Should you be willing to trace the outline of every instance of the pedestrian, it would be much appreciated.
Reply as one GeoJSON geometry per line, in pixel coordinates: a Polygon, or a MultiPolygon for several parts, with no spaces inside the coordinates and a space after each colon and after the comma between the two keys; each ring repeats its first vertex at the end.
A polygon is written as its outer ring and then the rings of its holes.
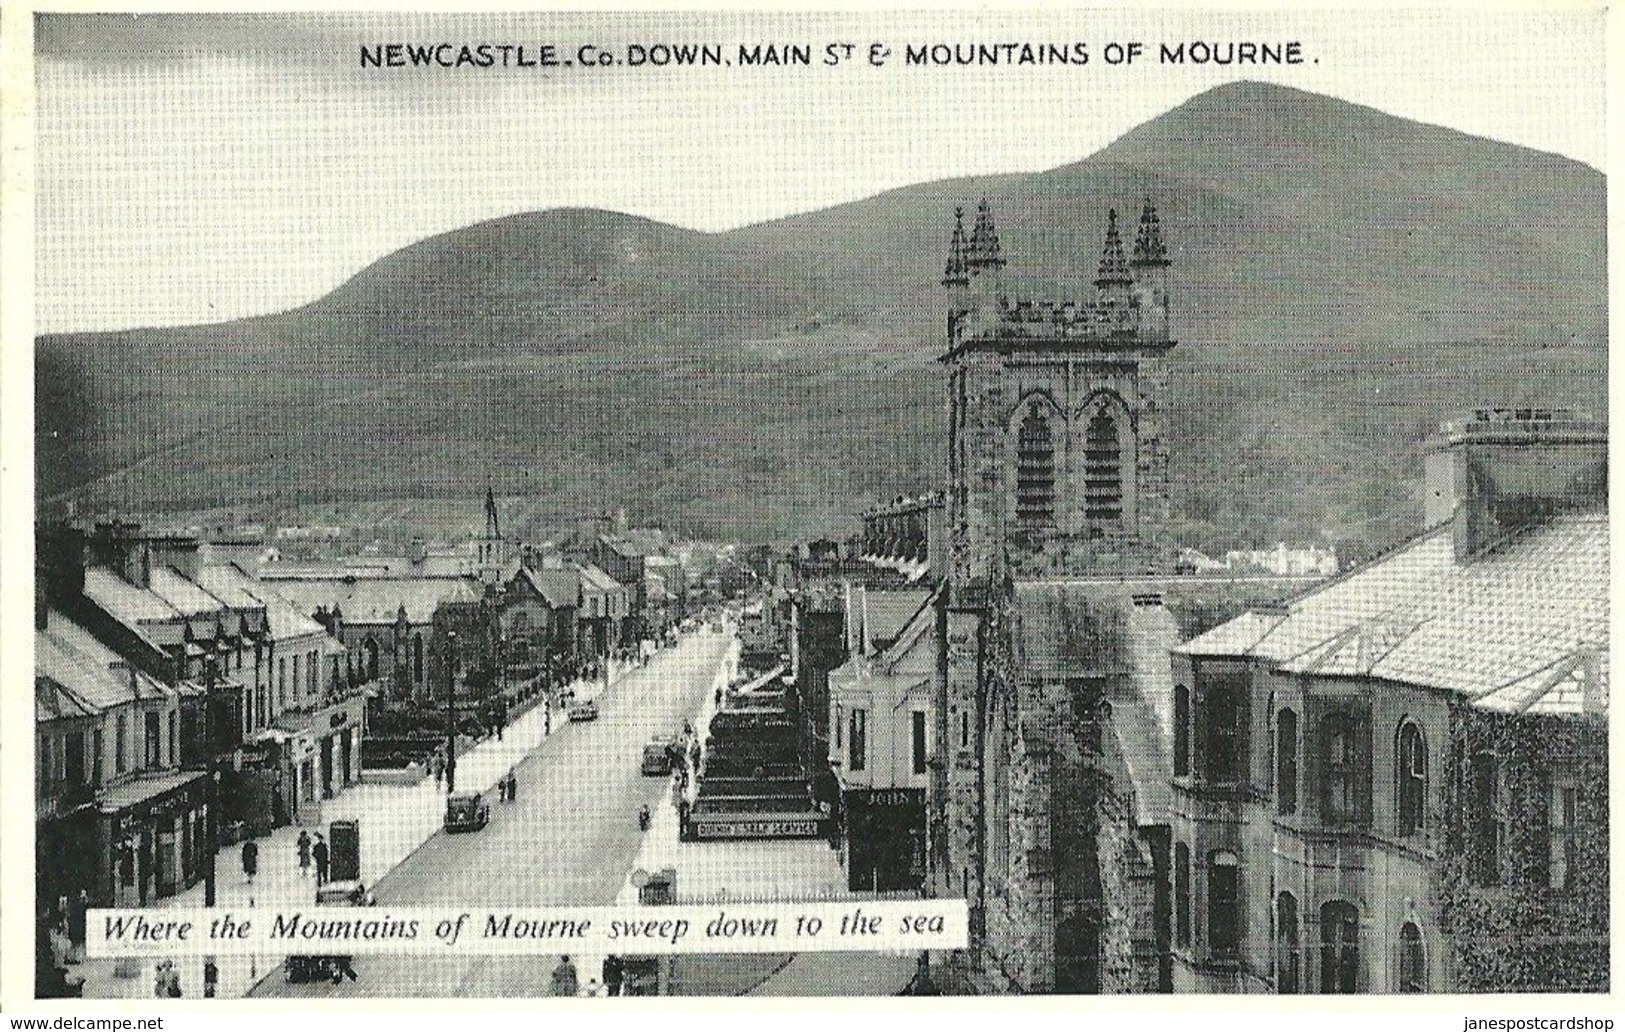
{"type": "Polygon", "coordinates": [[[216,998],[219,976],[219,970],[213,957],[206,957],[203,968],[203,994],[205,998],[216,998]]]}
{"type": "Polygon", "coordinates": [[[256,875],[259,850],[259,846],[254,838],[250,837],[244,841],[242,849],[242,868],[247,882],[252,883],[256,875]]]}
{"type": "Polygon", "coordinates": [[[499,794],[499,802],[507,802],[507,782],[506,775],[498,781],[497,786],[499,794]]]}
{"type": "Polygon", "coordinates": [[[603,963],[602,971],[604,984],[610,996],[619,996],[621,992],[624,973],[623,965],[619,957],[615,955],[607,955],[603,963]]]}
{"type": "Polygon", "coordinates": [[[307,831],[302,829],[296,842],[300,874],[301,878],[308,877],[312,848],[312,841],[307,831]]]}
{"type": "Polygon", "coordinates": [[[170,962],[161,960],[155,967],[155,980],[154,985],[155,997],[160,998],[168,997],[168,986],[167,969],[170,962]]]}
{"type": "Polygon", "coordinates": [[[578,994],[578,983],[577,972],[568,955],[564,955],[552,972],[550,990],[551,995],[555,996],[572,997],[578,994]]]}
{"type": "Polygon", "coordinates": [[[74,899],[69,902],[67,916],[67,931],[70,944],[67,958],[70,963],[78,963],[83,959],[87,930],[88,911],[90,903],[87,891],[82,888],[74,899]]]}
{"type": "Polygon", "coordinates": [[[330,850],[324,838],[318,833],[312,852],[316,867],[316,879],[319,886],[327,883],[330,854],[330,850]]]}
{"type": "Polygon", "coordinates": [[[507,791],[509,802],[514,801],[516,797],[517,787],[517,777],[515,772],[510,770],[507,779],[507,791]]]}

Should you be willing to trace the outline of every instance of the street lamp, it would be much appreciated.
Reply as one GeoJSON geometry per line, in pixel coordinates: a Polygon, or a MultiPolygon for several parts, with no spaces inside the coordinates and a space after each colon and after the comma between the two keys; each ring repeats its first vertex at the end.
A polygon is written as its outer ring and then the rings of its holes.
{"type": "Polygon", "coordinates": [[[456,720],[456,646],[457,634],[455,630],[448,630],[447,635],[447,682],[448,686],[447,701],[447,754],[446,775],[448,795],[455,791],[457,721],[456,720]]]}
{"type": "Polygon", "coordinates": [[[220,680],[220,668],[218,655],[205,656],[204,672],[205,676],[205,745],[208,780],[206,811],[207,860],[205,870],[205,907],[216,906],[216,857],[219,847],[219,798],[218,781],[219,777],[214,708],[216,689],[220,680]]]}

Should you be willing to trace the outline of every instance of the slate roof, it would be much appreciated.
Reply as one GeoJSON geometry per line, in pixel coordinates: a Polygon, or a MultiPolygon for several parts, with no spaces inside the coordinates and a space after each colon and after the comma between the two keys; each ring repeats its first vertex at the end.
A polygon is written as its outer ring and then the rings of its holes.
{"type": "Polygon", "coordinates": [[[554,609],[575,608],[578,603],[580,582],[576,572],[568,569],[539,569],[523,568],[519,573],[545,601],[554,609]]]}
{"type": "Polygon", "coordinates": [[[623,586],[606,572],[592,564],[586,564],[580,568],[580,575],[582,587],[586,590],[607,593],[612,593],[625,590],[623,586]]]}
{"type": "Polygon", "coordinates": [[[1478,555],[1458,561],[1448,525],[1423,535],[1390,554],[1290,600],[1279,615],[1247,615],[1200,636],[1175,650],[1186,655],[1253,657],[1292,673],[1370,677],[1454,692],[1489,710],[1576,715],[1584,711],[1584,687],[1589,684],[1599,710],[1606,707],[1609,636],[1609,532],[1606,512],[1566,515],[1515,536],[1478,555]]]}
{"type": "Polygon", "coordinates": [[[1160,604],[1144,605],[1133,603],[1131,593],[1106,589],[1098,582],[1045,581],[1016,583],[1016,635],[1023,672],[1048,680],[1092,676],[1107,676],[1111,732],[1130,784],[1136,821],[1141,824],[1166,824],[1172,805],[1171,756],[1173,678],[1167,654],[1179,641],[1178,621],[1160,604]]]}
{"type": "Polygon", "coordinates": [[[91,566],[85,570],[84,595],[120,621],[133,624],[145,621],[167,621],[179,619],[184,615],[165,599],[151,591],[130,583],[106,568],[91,566]]]}
{"type": "Polygon", "coordinates": [[[149,579],[149,589],[169,603],[179,612],[189,617],[223,614],[228,608],[222,600],[172,569],[159,566],[151,571],[149,579]]]}
{"type": "MultiPolygon", "coordinates": [[[[931,591],[911,590],[906,591],[866,590],[861,608],[867,623],[867,636],[870,643],[890,643],[898,638],[932,598],[931,591]]],[[[854,606],[859,607],[858,600],[854,598],[854,606]]]]}
{"type": "Polygon", "coordinates": [[[52,611],[48,614],[46,630],[35,632],[36,714],[42,720],[41,713],[55,711],[77,715],[88,715],[141,699],[166,696],[170,691],[158,681],[139,671],[135,672],[133,689],[128,666],[117,653],[103,644],[86,630],[58,612],[52,611]],[[39,690],[42,680],[62,695],[62,699],[42,699],[39,690]]]}
{"type": "Polygon", "coordinates": [[[341,577],[277,580],[267,586],[287,601],[301,614],[314,614],[318,607],[340,605],[345,624],[394,624],[401,606],[405,607],[408,621],[415,625],[429,624],[441,603],[469,603],[478,601],[479,595],[464,578],[417,577],[413,578],[363,578],[351,580],[341,577]]]}

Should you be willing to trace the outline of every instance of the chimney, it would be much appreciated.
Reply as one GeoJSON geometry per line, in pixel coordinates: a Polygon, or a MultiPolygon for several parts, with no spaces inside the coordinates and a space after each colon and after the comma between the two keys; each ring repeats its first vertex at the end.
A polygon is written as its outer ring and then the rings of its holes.
{"type": "Polygon", "coordinates": [[[1607,507],[1607,425],[1603,422],[1564,410],[1527,409],[1478,409],[1466,420],[1447,422],[1424,447],[1425,520],[1429,528],[1450,522],[1458,559],[1468,558],[1518,530],[1569,510],[1607,507]]]}

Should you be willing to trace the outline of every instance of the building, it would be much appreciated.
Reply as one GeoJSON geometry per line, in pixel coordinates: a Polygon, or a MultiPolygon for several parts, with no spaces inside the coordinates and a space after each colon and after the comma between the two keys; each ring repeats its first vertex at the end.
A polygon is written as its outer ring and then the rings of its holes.
{"type": "Polygon", "coordinates": [[[1348,993],[1602,991],[1609,989],[1607,734],[1609,578],[1605,424],[1537,411],[1479,413],[1429,443],[1424,481],[1430,529],[1388,553],[1279,606],[1254,610],[1175,649],[1174,866],[1176,986],[1206,992],[1348,993]]]}
{"type": "Polygon", "coordinates": [[[937,604],[937,664],[927,814],[927,892],[969,903],[969,949],[934,959],[932,978],[950,992],[1166,992],[1172,987],[1168,893],[1173,686],[1166,665],[1166,651],[1254,593],[1278,593],[1291,577],[1193,578],[1177,575],[1176,550],[1161,531],[1168,515],[1163,369],[1175,343],[1169,335],[1168,259],[1158,212],[1147,202],[1128,252],[1110,212],[1091,297],[1041,302],[1011,301],[1001,280],[1005,263],[990,207],[984,199],[969,235],[957,215],[945,270],[947,349],[943,357],[949,396],[946,582],[937,604]]]}
{"type": "Polygon", "coordinates": [[[35,633],[37,905],[46,909],[62,898],[76,899],[82,890],[94,906],[139,906],[184,889],[202,877],[206,861],[207,775],[181,767],[180,692],[133,666],[62,612],[45,605],[37,610],[35,633]]]}
{"type": "Polygon", "coordinates": [[[926,806],[930,759],[936,752],[933,706],[937,668],[934,636],[937,614],[935,592],[915,590],[871,590],[859,583],[845,591],[846,663],[828,674],[828,762],[838,782],[843,829],[842,858],[852,890],[887,891],[922,888],[925,874],[926,806]]]}

